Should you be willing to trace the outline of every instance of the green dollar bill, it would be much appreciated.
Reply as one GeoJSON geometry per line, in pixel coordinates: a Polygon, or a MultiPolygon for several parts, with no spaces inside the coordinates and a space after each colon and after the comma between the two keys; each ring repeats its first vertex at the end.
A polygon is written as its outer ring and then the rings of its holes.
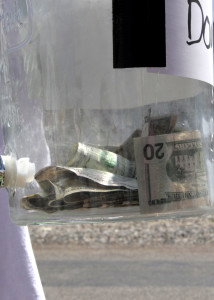
{"type": "Polygon", "coordinates": [[[71,149],[69,153],[68,161],[67,166],[70,167],[84,168],[93,169],[109,172],[118,175],[133,178],[135,178],[136,174],[136,170],[135,163],[130,161],[127,159],[113,152],[102,149],[81,143],[76,143],[71,149]]]}

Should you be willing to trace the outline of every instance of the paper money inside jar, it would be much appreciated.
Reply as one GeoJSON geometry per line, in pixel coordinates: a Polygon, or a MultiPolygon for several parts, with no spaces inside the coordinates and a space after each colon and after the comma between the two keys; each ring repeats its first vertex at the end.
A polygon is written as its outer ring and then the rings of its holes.
{"type": "MultiPolygon", "coordinates": [[[[21,199],[21,207],[28,210],[39,210],[48,213],[52,213],[63,210],[74,210],[78,209],[120,207],[126,207],[139,206],[138,191],[138,186],[136,178],[136,165],[134,151],[134,138],[142,136],[142,129],[137,129],[119,146],[97,146],[80,143],[74,144],[69,151],[66,166],[51,166],[43,168],[36,173],[35,178],[41,190],[41,192],[27,196],[21,199]]],[[[176,125],[177,115],[168,115],[155,117],[151,117],[151,109],[145,119],[145,122],[148,128],[147,135],[165,134],[173,131],[176,125]]]]}
{"type": "Polygon", "coordinates": [[[204,160],[200,132],[196,130],[190,131],[160,135],[137,138],[134,141],[139,197],[140,208],[142,213],[156,213],[184,209],[189,209],[201,206],[205,206],[209,203],[206,171],[204,167],[204,160]]]}
{"type": "Polygon", "coordinates": [[[152,117],[150,109],[145,119],[145,125],[143,130],[137,129],[119,146],[94,146],[81,143],[74,144],[69,151],[66,166],[47,166],[36,173],[35,178],[42,192],[27,196],[21,199],[21,206],[28,210],[39,210],[49,213],[66,210],[118,207],[126,207],[139,206],[142,213],[164,212],[190,208],[207,205],[208,201],[207,179],[204,167],[200,131],[184,131],[176,126],[178,116],[173,114],[152,117]]]}

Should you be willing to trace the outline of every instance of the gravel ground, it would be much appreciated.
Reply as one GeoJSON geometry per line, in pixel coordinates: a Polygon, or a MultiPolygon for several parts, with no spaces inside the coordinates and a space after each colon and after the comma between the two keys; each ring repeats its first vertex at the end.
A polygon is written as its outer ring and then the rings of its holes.
{"type": "Polygon", "coordinates": [[[214,217],[189,218],[174,220],[142,221],[118,223],[92,224],[63,225],[49,226],[29,226],[29,229],[33,246],[63,245],[71,246],[78,245],[86,245],[89,247],[121,246],[144,247],[166,245],[210,245],[214,244],[214,217]]]}

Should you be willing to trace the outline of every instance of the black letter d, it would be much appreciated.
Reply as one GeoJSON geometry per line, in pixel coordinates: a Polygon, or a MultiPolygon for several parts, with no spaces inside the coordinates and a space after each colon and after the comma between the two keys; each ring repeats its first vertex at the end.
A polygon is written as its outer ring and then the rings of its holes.
{"type": "Polygon", "coordinates": [[[191,26],[192,12],[192,3],[196,3],[199,7],[201,11],[202,16],[202,20],[201,33],[199,39],[197,40],[192,41],[187,41],[187,44],[190,45],[197,43],[199,43],[201,40],[203,35],[203,31],[204,17],[203,10],[201,5],[199,1],[197,0],[187,0],[188,2],[189,7],[188,14],[188,36],[190,40],[192,39],[192,30],[191,26]]]}

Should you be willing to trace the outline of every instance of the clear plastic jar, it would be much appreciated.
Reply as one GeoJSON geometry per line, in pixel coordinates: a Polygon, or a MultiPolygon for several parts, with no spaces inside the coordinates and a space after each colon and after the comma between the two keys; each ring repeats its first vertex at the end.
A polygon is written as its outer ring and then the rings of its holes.
{"type": "Polygon", "coordinates": [[[36,170],[35,180],[27,183],[24,188],[15,186],[8,187],[10,198],[10,212],[13,222],[20,224],[67,223],[114,221],[201,215],[212,212],[214,198],[212,184],[214,176],[214,146],[213,138],[214,126],[213,122],[214,110],[212,85],[198,80],[171,75],[155,73],[146,68],[133,68],[117,69],[113,68],[111,0],[98,1],[78,0],[54,0],[36,1],[8,1],[12,6],[13,18],[1,23],[1,83],[2,87],[1,100],[2,127],[5,145],[5,154],[17,158],[27,157],[35,164],[36,170]],[[171,146],[165,146],[167,141],[179,142],[177,147],[184,147],[177,159],[173,153],[173,164],[169,165],[167,161],[172,158],[171,146]],[[160,163],[153,160],[153,156],[161,159],[162,165],[153,168],[149,178],[144,174],[146,165],[160,163]],[[148,202],[148,184],[153,194],[148,202]],[[163,198],[161,192],[168,196],[163,198]]]}

